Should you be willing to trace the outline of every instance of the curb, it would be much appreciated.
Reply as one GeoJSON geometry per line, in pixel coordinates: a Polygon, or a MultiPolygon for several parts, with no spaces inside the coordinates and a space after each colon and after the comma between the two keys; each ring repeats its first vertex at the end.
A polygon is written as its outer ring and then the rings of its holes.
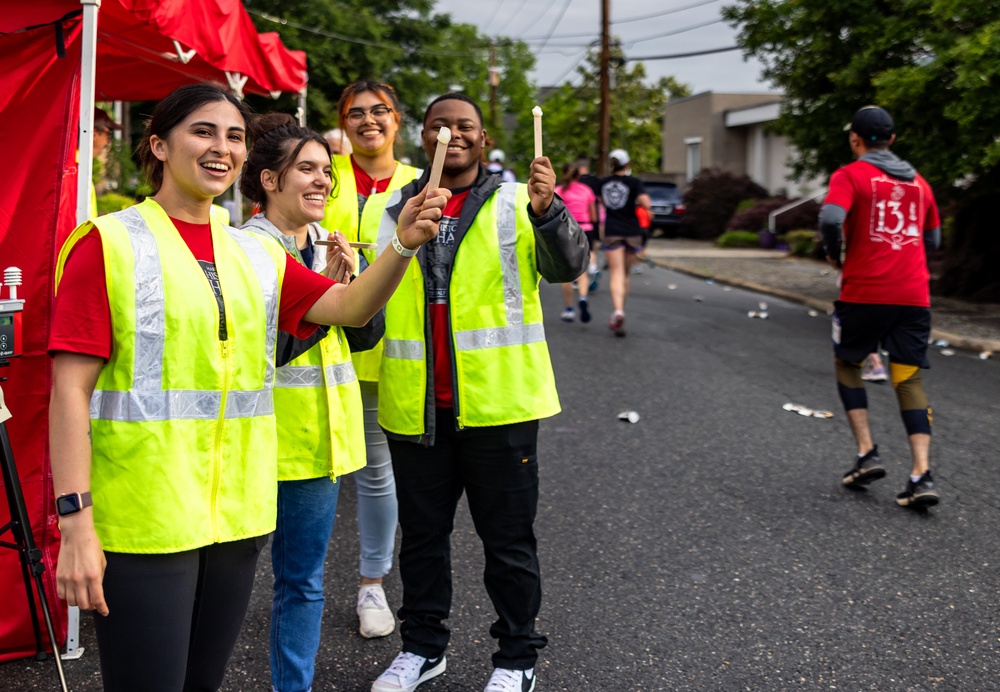
{"type": "MultiPolygon", "coordinates": [[[[832,302],[803,295],[798,293],[770,287],[750,281],[711,274],[676,265],[664,259],[650,259],[657,266],[701,279],[711,279],[716,282],[788,300],[831,315],[834,307],[832,302]]],[[[979,353],[986,351],[1000,354],[1000,340],[975,338],[937,329],[931,329],[931,338],[935,341],[942,340],[949,341],[949,347],[979,353]]]]}

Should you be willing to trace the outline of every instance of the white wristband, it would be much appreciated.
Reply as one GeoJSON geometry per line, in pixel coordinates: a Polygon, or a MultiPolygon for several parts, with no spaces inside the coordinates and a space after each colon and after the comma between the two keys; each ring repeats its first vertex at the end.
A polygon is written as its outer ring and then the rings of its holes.
{"type": "Polygon", "coordinates": [[[405,258],[411,258],[417,254],[417,249],[409,249],[403,246],[397,235],[394,234],[391,243],[394,250],[400,255],[405,258]]]}

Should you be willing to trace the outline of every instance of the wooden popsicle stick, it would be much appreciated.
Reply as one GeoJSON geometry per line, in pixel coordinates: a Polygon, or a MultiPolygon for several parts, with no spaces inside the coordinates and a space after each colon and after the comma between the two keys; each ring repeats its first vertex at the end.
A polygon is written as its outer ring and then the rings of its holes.
{"type": "Polygon", "coordinates": [[[437,144],[427,186],[428,191],[439,187],[448,145],[451,140],[451,132],[449,128],[442,126],[437,136],[437,144]]]}

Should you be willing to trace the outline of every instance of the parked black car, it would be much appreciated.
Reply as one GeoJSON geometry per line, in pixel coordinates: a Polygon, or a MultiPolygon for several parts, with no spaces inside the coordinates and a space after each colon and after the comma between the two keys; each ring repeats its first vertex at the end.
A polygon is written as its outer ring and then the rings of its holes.
{"type": "Polygon", "coordinates": [[[672,238],[678,237],[678,227],[683,221],[686,211],[682,195],[676,184],[667,181],[642,179],[643,186],[650,197],[652,206],[651,235],[672,238]]]}

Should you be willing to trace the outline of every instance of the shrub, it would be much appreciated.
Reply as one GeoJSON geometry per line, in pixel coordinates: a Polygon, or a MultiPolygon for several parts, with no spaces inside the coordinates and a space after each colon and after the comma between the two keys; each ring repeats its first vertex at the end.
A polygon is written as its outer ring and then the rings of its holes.
{"type": "Polygon", "coordinates": [[[716,243],[719,247],[737,248],[760,247],[760,239],[757,232],[742,230],[732,230],[724,233],[717,238],[716,243]]]}
{"type": "Polygon", "coordinates": [[[790,254],[800,257],[806,257],[813,256],[815,247],[818,242],[818,232],[811,230],[794,230],[785,234],[785,241],[788,246],[790,254]]]}
{"type": "MultiPolygon", "coordinates": [[[[788,199],[784,197],[774,197],[763,200],[758,200],[754,206],[745,209],[734,214],[726,225],[727,230],[745,229],[764,230],[768,228],[768,219],[771,212],[789,203],[788,199]]],[[[816,227],[819,207],[815,201],[808,201],[777,216],[775,231],[779,233],[801,228],[816,227]]]]}
{"type": "Polygon", "coordinates": [[[97,198],[98,213],[102,215],[123,210],[137,203],[133,198],[123,195],[115,193],[107,193],[97,198]]]}
{"type": "Polygon", "coordinates": [[[684,236],[702,239],[714,239],[726,230],[726,223],[740,204],[746,199],[761,199],[767,197],[767,191],[747,176],[739,176],[716,169],[704,169],[692,182],[684,197],[687,212],[679,230],[684,236]]]}

